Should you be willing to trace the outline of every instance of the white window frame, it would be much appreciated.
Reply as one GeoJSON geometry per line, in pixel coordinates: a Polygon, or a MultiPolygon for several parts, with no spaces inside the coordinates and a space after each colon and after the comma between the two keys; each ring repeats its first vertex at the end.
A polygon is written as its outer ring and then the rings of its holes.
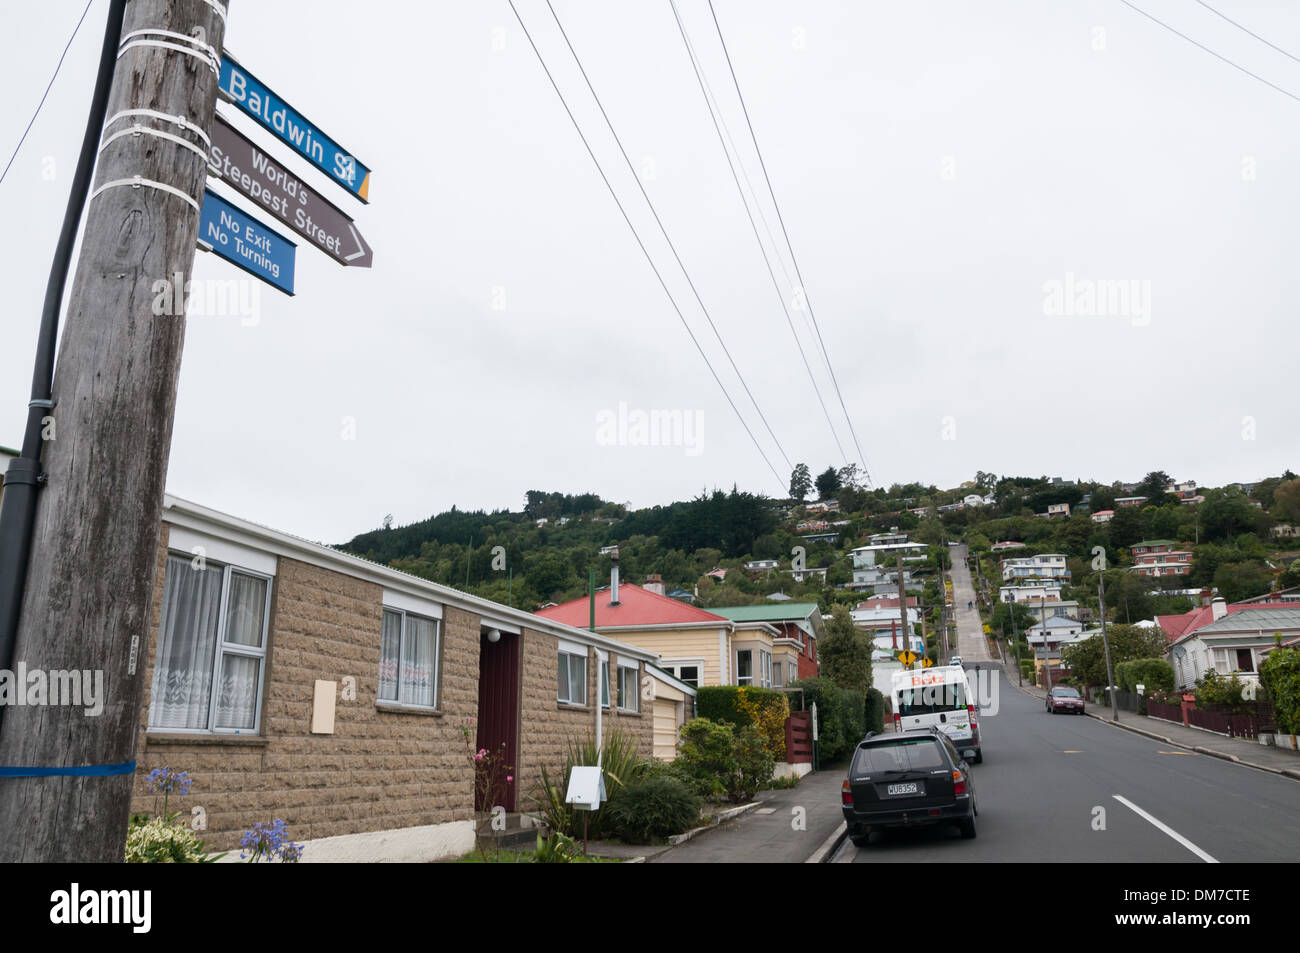
{"type": "Polygon", "coordinates": [[[640,668],[638,664],[627,665],[620,661],[618,665],[618,675],[619,679],[618,692],[618,710],[626,712],[639,713],[640,683],[640,668]],[[624,684],[625,673],[631,673],[631,682],[630,691],[624,684]],[[630,695],[631,705],[626,704],[630,695]]]}
{"type": "Polygon", "coordinates": [[[736,671],[736,685],[741,686],[752,686],[756,684],[754,672],[755,672],[755,666],[754,653],[752,649],[738,649],[736,652],[735,673],[736,671]],[[749,662],[750,673],[747,677],[740,674],[740,658],[742,654],[746,654],[750,655],[749,662]]]}
{"type": "Polygon", "coordinates": [[[681,669],[688,666],[697,668],[697,677],[692,687],[699,688],[703,682],[704,670],[704,659],[680,658],[678,659],[661,659],[659,667],[670,674],[675,678],[689,685],[693,684],[681,674],[681,669]]]}
{"type": "MultiPolygon", "coordinates": [[[[439,711],[440,698],[441,653],[442,645],[441,618],[419,611],[412,611],[392,605],[383,605],[383,613],[391,612],[401,616],[401,622],[397,652],[397,699],[379,698],[377,685],[376,706],[386,708],[398,708],[425,711],[439,711]],[[434,628],[433,667],[431,674],[431,681],[433,688],[433,700],[431,705],[420,705],[402,701],[401,665],[407,636],[407,628],[406,621],[409,616],[432,623],[434,628]]],[[[380,664],[383,665],[382,628],[382,616],[381,625],[380,664]]]]}
{"type": "MultiPolygon", "coordinates": [[[[163,734],[197,734],[260,735],[262,710],[265,696],[266,666],[274,575],[208,559],[206,555],[168,550],[168,558],[191,562],[196,558],[203,558],[206,569],[222,569],[222,576],[216,645],[214,651],[212,678],[208,702],[207,727],[200,728],[154,726],[154,711],[159,695],[158,688],[163,668],[156,664],[153,677],[148,732],[163,734]],[[221,674],[227,655],[258,659],[257,700],[254,709],[254,723],[252,728],[215,727],[216,709],[221,674]],[[260,646],[247,646],[226,641],[231,578],[234,573],[264,581],[266,585],[260,646]]],[[[169,604],[163,600],[159,633],[164,631],[169,604]]]]}
{"type": "Polygon", "coordinates": [[[557,652],[557,702],[586,708],[588,653],[580,653],[568,650],[562,646],[557,652]],[[568,698],[559,693],[558,671],[559,659],[567,659],[567,679],[569,683],[569,689],[568,698]],[[580,682],[582,691],[579,699],[574,699],[572,690],[574,686],[573,669],[574,660],[580,660],[582,664],[582,674],[580,682]]]}

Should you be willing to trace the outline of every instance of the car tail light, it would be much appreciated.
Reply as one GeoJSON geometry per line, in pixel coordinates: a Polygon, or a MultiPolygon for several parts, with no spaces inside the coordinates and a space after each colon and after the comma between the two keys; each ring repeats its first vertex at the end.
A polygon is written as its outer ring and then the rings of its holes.
{"type": "Polygon", "coordinates": [[[841,796],[843,805],[852,806],[854,802],[853,800],[850,781],[846,778],[842,784],[841,796]]]}
{"type": "Polygon", "coordinates": [[[893,716],[894,725],[896,730],[901,730],[901,715],[896,712],[893,716]]]}
{"type": "Polygon", "coordinates": [[[954,791],[954,795],[961,795],[966,794],[966,779],[964,774],[957,770],[952,771],[954,791]]]}

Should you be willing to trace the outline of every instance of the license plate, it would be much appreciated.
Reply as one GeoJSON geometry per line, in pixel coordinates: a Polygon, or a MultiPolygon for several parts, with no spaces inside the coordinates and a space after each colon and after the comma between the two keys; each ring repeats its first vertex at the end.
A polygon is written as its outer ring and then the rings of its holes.
{"type": "Polygon", "coordinates": [[[891,796],[902,795],[915,794],[919,793],[919,782],[893,784],[887,785],[887,794],[891,796]]]}

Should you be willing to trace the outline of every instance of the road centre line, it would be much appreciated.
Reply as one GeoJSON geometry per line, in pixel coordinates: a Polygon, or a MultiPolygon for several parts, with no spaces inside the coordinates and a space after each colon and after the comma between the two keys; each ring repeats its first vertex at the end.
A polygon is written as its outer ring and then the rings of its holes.
{"type": "Polygon", "coordinates": [[[1216,859],[1168,826],[1127,799],[1117,794],[1113,797],[1188,849],[1207,863],[1220,863],[1216,859]]]}

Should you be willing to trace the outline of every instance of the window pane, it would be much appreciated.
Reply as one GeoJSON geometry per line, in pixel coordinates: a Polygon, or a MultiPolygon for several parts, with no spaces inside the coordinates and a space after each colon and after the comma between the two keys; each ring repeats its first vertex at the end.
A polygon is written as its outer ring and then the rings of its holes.
{"type": "Polygon", "coordinates": [[[225,642],[248,646],[262,647],[263,625],[266,606],[267,581],[232,571],[227,612],[225,642]]]}
{"type": "Polygon", "coordinates": [[[694,687],[698,687],[699,681],[699,666],[681,666],[679,676],[680,680],[694,687]]]}
{"type": "Polygon", "coordinates": [[[197,570],[189,558],[168,556],[165,572],[163,616],[159,634],[154,692],[151,708],[150,727],[207,729],[218,627],[223,568],[213,566],[197,570]]]}
{"type": "Polygon", "coordinates": [[[638,668],[620,667],[619,704],[620,708],[629,711],[639,711],[639,699],[637,679],[638,675],[638,668]]]}
{"type": "Polygon", "coordinates": [[[406,626],[403,639],[399,699],[401,703],[434,707],[434,675],[436,622],[407,615],[405,621],[406,626]]]}
{"type": "Polygon", "coordinates": [[[378,699],[396,701],[398,697],[398,664],[402,619],[401,613],[385,610],[383,616],[381,647],[381,657],[379,667],[379,684],[378,699]]]}
{"type": "Polygon", "coordinates": [[[586,671],[587,660],[585,656],[570,655],[569,659],[570,669],[570,700],[577,704],[586,705],[587,669],[586,671]]]}
{"type": "Polygon", "coordinates": [[[564,653],[558,653],[557,695],[558,699],[564,701],[569,701],[569,656],[564,653]]]}
{"type": "Polygon", "coordinates": [[[603,662],[601,666],[601,701],[603,707],[610,707],[610,683],[609,662],[603,662]]]}
{"type": "Polygon", "coordinates": [[[224,654],[222,662],[222,672],[217,701],[215,728],[253,730],[256,725],[256,711],[260,665],[261,659],[229,654],[224,654]]]}
{"type": "Polygon", "coordinates": [[[751,650],[744,650],[737,653],[737,678],[738,684],[746,685],[751,683],[753,674],[752,665],[752,655],[751,650]]]}

